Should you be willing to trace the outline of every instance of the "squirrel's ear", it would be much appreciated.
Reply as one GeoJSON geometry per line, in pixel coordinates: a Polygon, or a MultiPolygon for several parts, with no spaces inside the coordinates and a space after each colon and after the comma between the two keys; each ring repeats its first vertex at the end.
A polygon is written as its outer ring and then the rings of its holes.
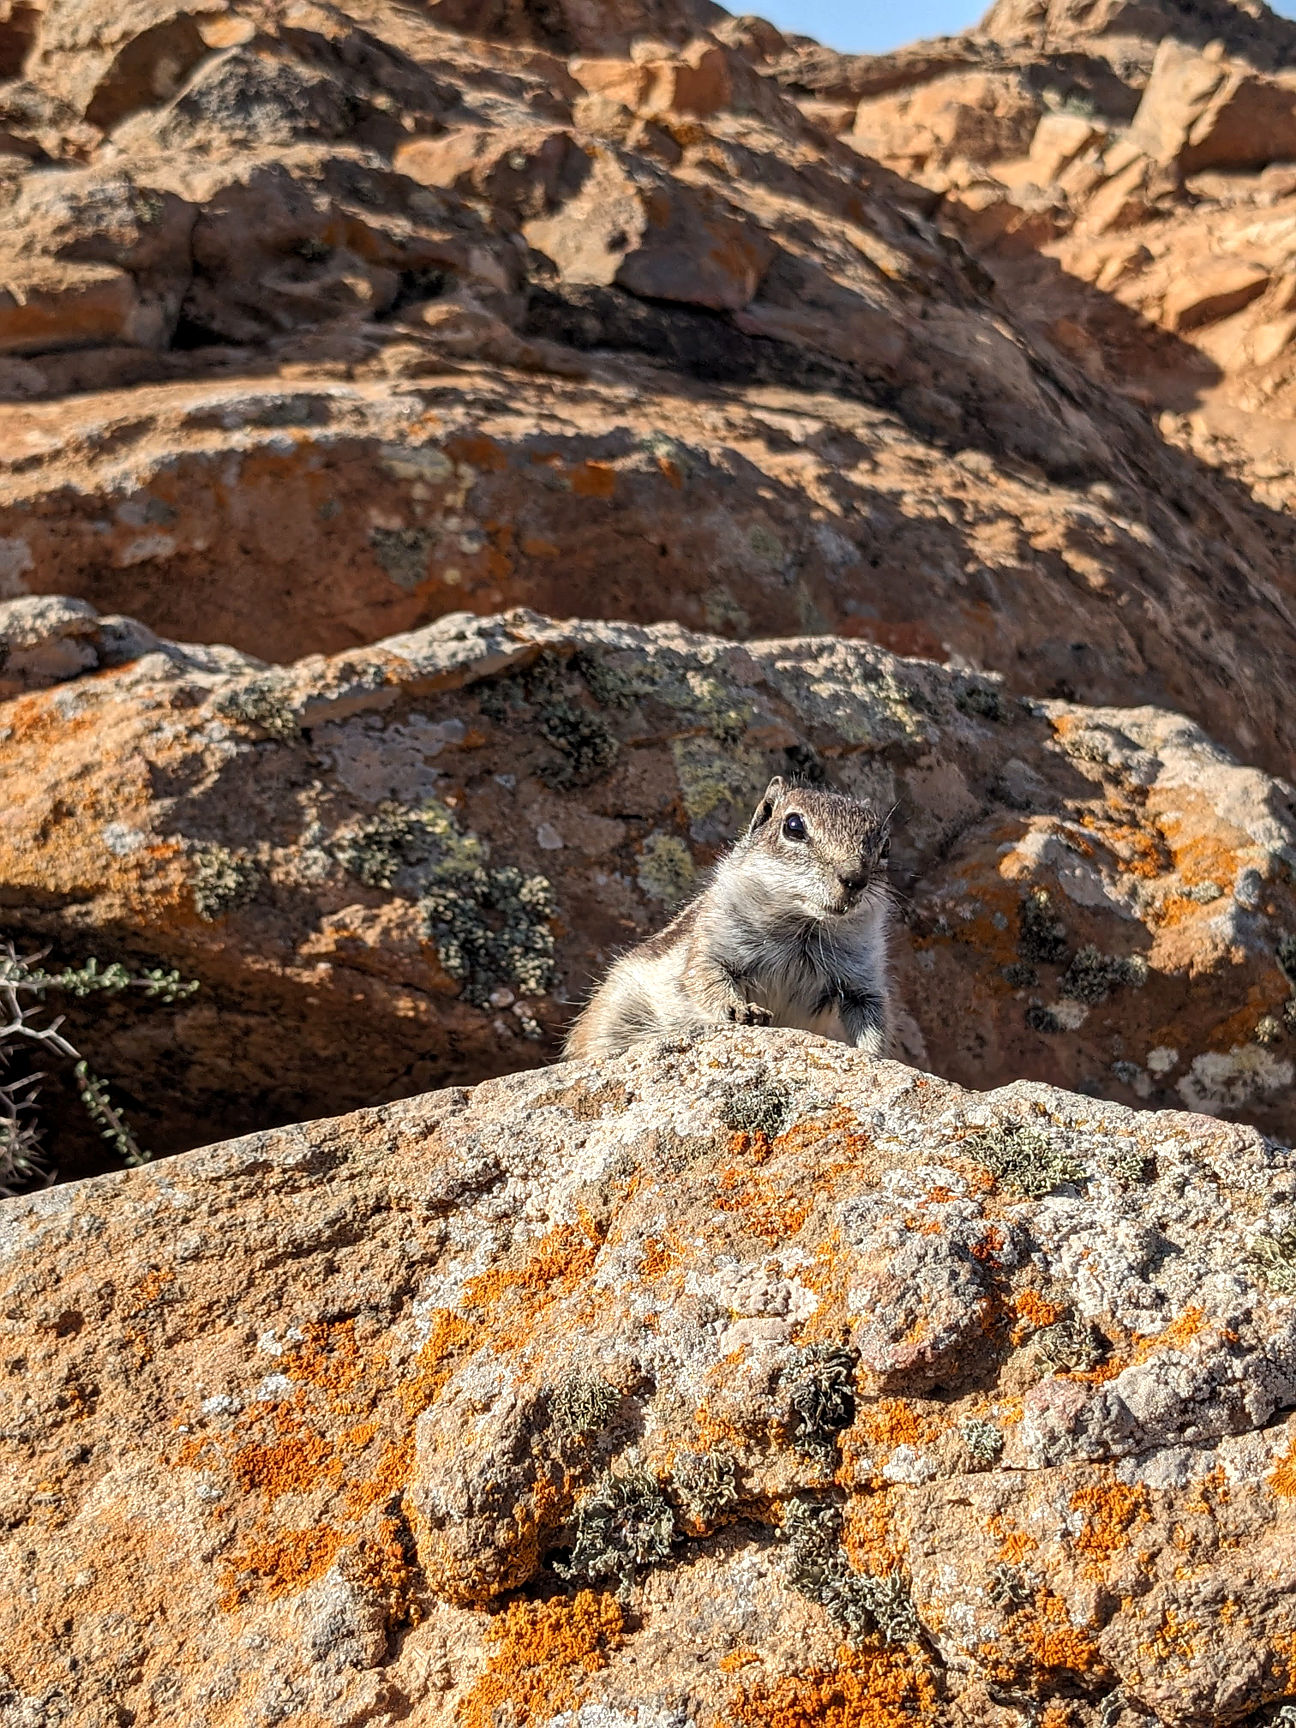
{"type": "Polygon", "coordinates": [[[762,799],[749,824],[748,833],[752,834],[771,819],[775,802],[784,790],[785,782],[782,777],[775,776],[770,782],[762,799]]]}

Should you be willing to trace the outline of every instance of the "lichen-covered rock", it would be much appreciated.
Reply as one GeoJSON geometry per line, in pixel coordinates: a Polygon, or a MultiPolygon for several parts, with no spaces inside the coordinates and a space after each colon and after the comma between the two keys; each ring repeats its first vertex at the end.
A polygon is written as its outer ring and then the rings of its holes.
{"type": "MultiPolygon", "coordinates": [[[[560,624],[517,612],[486,621],[464,614],[346,655],[271,669],[240,655],[135,642],[133,659],[14,698],[0,711],[0,774],[13,792],[0,815],[0,883],[6,928],[19,945],[173,966],[203,987],[172,1010],[142,1020],[120,1004],[68,1009],[94,1067],[123,1087],[147,1145],[158,1151],[532,1064],[550,1057],[590,983],[624,944],[657,929],[745,820],[772,772],[803,774],[896,809],[893,875],[901,910],[895,967],[908,1057],[968,1084],[1036,1076],[1102,1096],[1218,1112],[1289,1133],[1296,1036],[1296,827],[1290,788],[1231,761],[1186,720],[1152,709],[1111,710],[1011,699],[996,682],[856,644],[814,637],[738,645],[664,626],[560,624]]],[[[877,1339],[878,1365],[909,1362],[902,1331],[877,1339]]]]}
{"type": "Polygon", "coordinates": [[[1029,1083],[977,1094],[797,1033],[740,1031],[505,1079],[217,1146],[165,1164],[0,1203],[6,1356],[1,1617],[6,1721],[47,1724],[424,1723],[451,1728],[603,1722],[947,1724],[1228,1724],[1296,1690],[1296,1231],[1296,1161],[1252,1131],[1195,1116],[1131,1111],[1029,1083]]]}

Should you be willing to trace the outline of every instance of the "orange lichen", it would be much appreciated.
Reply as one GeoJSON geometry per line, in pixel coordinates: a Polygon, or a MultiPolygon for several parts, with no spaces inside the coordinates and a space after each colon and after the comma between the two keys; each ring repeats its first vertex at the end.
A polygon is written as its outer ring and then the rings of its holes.
{"type": "Polygon", "coordinates": [[[380,1523],[376,1532],[358,1545],[353,1575],[358,1583],[378,1597],[383,1602],[390,1624],[418,1625],[421,1615],[414,1597],[417,1575],[405,1533],[399,1520],[385,1517],[380,1523]]]}
{"type": "Polygon", "coordinates": [[[220,1606],[227,1610],[235,1609],[243,1598],[246,1577],[256,1577],[262,1581],[267,1595],[274,1598],[299,1590],[327,1571],[345,1540],[343,1532],[323,1526],[306,1529],[281,1530],[267,1537],[252,1535],[225,1562],[227,1577],[220,1598],[220,1606]]]}
{"type": "Polygon", "coordinates": [[[904,1557],[902,1535],[896,1530],[892,1517],[892,1506],[897,1490],[892,1487],[879,1488],[850,1498],[842,1534],[842,1545],[855,1570],[874,1576],[884,1574],[900,1566],[904,1557]]]}
{"type": "Polygon", "coordinates": [[[354,1319],[334,1324],[313,1323],[303,1328],[303,1339],[284,1355],[282,1370],[287,1377],[319,1387],[334,1404],[341,1394],[350,1390],[361,1374],[362,1363],[355,1335],[354,1319]]]}
{"type": "Polygon", "coordinates": [[[1085,1559],[1087,1576],[1097,1577],[1114,1554],[1125,1548],[1132,1530],[1149,1521],[1151,1515],[1148,1491],[1144,1487],[1127,1485],[1114,1476],[1107,1476],[1076,1490],[1070,1501],[1071,1509],[1084,1513],[1085,1523],[1074,1539],[1076,1549],[1085,1559]]]}
{"type": "Polygon", "coordinates": [[[994,1514],[989,1523],[990,1533],[1000,1542],[999,1561],[1014,1566],[1020,1566],[1028,1555],[1038,1548],[1037,1540],[1027,1532],[1009,1528],[1002,1514],[994,1514]]]}
{"type": "Polygon", "coordinates": [[[1019,1344],[1029,1333],[1052,1325],[1060,1319],[1066,1311],[1064,1306],[1053,1302],[1043,1296],[1036,1289],[1028,1288],[1018,1294],[1013,1305],[1019,1319],[1012,1329],[1011,1340],[1014,1345],[1019,1344]]]}
{"type": "Polygon", "coordinates": [[[608,1666],[608,1652],[619,1644],[624,1627],[624,1614],[613,1596],[582,1590],[571,1600],[561,1596],[547,1601],[514,1600],[489,1628],[486,1636],[494,1647],[486,1668],[459,1706],[455,1717],[461,1728],[495,1728],[501,1710],[519,1728],[579,1706],[587,1691],[585,1676],[608,1666]]]}
{"type": "Polygon", "coordinates": [[[1159,1626],[1151,1638],[1139,1643],[1139,1653],[1159,1669],[1170,1662],[1180,1667],[1189,1665],[1197,1656],[1196,1637],[1203,1628],[1196,1620],[1183,1620],[1173,1605],[1163,1608],[1159,1626]]]}
{"type": "Polygon", "coordinates": [[[242,1448],[230,1459],[230,1469],[236,1484],[243,1494],[259,1490],[270,1500],[289,1493],[304,1493],[324,1481],[334,1487],[342,1477],[342,1462],[334,1445],[300,1423],[293,1423],[277,1442],[267,1445],[252,1444],[242,1448]]]}
{"type": "Polygon", "coordinates": [[[464,1291],[463,1306],[470,1308],[494,1309],[509,1295],[519,1298],[528,1322],[545,1302],[571,1291],[592,1272],[597,1254],[605,1238],[605,1231],[583,1210],[576,1223],[563,1224],[547,1233],[521,1265],[497,1267],[470,1280],[464,1291]]]}
{"type": "MultiPolygon", "coordinates": [[[[719,1190],[715,1202],[719,1210],[740,1215],[745,1229],[763,1241],[779,1243],[796,1234],[804,1224],[810,1212],[810,1199],[786,1191],[769,1179],[731,1165],[719,1173],[719,1190]]],[[[764,1139],[763,1135],[752,1135],[741,1138],[764,1139]]]]}
{"type": "Polygon", "coordinates": [[[936,1694],[929,1674],[907,1654],[889,1650],[864,1650],[841,1646],[834,1666],[785,1676],[771,1682],[757,1682],[729,1702],[724,1720],[738,1728],[911,1728],[916,1719],[935,1720],[936,1694]]]}
{"type": "Polygon", "coordinates": [[[174,1269],[152,1269],[135,1287],[135,1294],[139,1302],[144,1305],[150,1304],[157,1299],[163,1289],[175,1279],[174,1269]]]}
{"type": "Polygon", "coordinates": [[[1140,1363],[1159,1350],[1180,1348],[1197,1336],[1203,1329],[1206,1323],[1205,1310],[1198,1305],[1187,1310],[1158,1333],[1145,1335],[1136,1335],[1133,1341],[1132,1361],[1140,1363]]]}
{"type": "Polygon", "coordinates": [[[940,1421],[920,1411],[909,1401],[902,1398],[878,1399],[867,1406],[860,1413],[861,1426],[869,1442],[878,1447],[893,1448],[901,1444],[920,1446],[935,1439],[941,1428],[940,1421]]]}
{"type": "Polygon", "coordinates": [[[683,1257],[684,1249],[677,1232],[671,1231],[664,1237],[651,1236],[645,1239],[642,1252],[640,1275],[645,1278],[657,1277],[674,1268],[683,1257]]]}
{"type": "Polygon", "coordinates": [[[1268,1478],[1269,1484],[1275,1494],[1283,1498],[1296,1499],[1296,1436],[1289,1445],[1285,1454],[1277,1460],[1274,1468],[1268,1478]]]}
{"type": "Polygon", "coordinates": [[[430,1405],[454,1372],[461,1352],[479,1340],[481,1329],[447,1309],[439,1309],[433,1316],[428,1336],[418,1355],[414,1377],[400,1388],[400,1397],[407,1412],[416,1416],[430,1405]]]}
{"type": "Polygon", "coordinates": [[[1005,1659],[1005,1645],[1014,1642],[1029,1660],[1030,1677],[1037,1682],[1057,1674],[1084,1674],[1107,1669],[1099,1648],[1086,1630],[1072,1624],[1064,1602],[1045,1586],[1036,1591],[1033,1599],[1006,1618],[1003,1628],[1003,1642],[981,1644],[976,1655],[990,1677],[1004,1684],[1021,1679],[1022,1659],[1005,1659]]]}
{"type": "Polygon", "coordinates": [[[718,1665],[721,1671],[725,1673],[731,1673],[761,1659],[758,1651],[749,1647],[739,1647],[721,1658],[718,1665]]]}
{"type": "Polygon", "coordinates": [[[991,1226],[983,1237],[971,1246],[969,1251],[974,1259],[983,1263],[996,1261],[1002,1253],[1006,1239],[1003,1232],[996,1226],[991,1226]]]}

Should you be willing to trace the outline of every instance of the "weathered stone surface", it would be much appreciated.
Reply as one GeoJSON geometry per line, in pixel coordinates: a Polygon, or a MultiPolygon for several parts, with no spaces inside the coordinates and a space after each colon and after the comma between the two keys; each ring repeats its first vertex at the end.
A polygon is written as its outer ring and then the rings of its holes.
{"type": "Polygon", "coordinates": [[[1041,100],[1011,73],[959,73],[921,83],[914,90],[862,100],[851,136],[852,145],[868,154],[885,156],[911,171],[941,167],[957,156],[981,163],[1021,154],[1029,146],[1042,114],[1041,100]]]}
{"type": "Polygon", "coordinates": [[[1290,1132],[1296,1012],[1292,1007],[1296,820],[1290,787],[1233,763],[1186,720],[1162,712],[1019,703],[989,681],[851,643],[815,638],[741,646],[664,627],[557,624],[523,613],[481,622],[464,613],[368,648],[279,670],[233,654],[138,643],[133,662],[13,699],[0,714],[0,773],[16,793],[0,816],[0,904],[18,943],[175,966],[203,990],[147,1024],[120,1006],[68,1012],[92,1062],[130,1097],[143,1140],[157,1150],[527,1065],[550,1056],[589,984],[619,946],[660,926],[720,846],[736,835],[772,772],[806,772],[897,809],[894,875],[905,912],[895,960],[911,1058],[967,1083],[1030,1075],[1131,1101],[1183,1103],[1290,1132]]]}
{"type": "Polygon", "coordinates": [[[321,1723],[663,1722],[1014,1725],[1154,1720],[1182,1728],[1239,1721],[1295,1688],[1296,1338],[1293,1157],[1253,1133],[1184,1114],[1132,1112],[1036,1085],[978,1094],[793,1033],[733,1031],[680,1048],[652,1044],[601,1067],[573,1064],[221,1145],[169,1163],[0,1204],[7,1360],[0,1605],[8,1719],[21,1724],[321,1723]],[[879,1351],[905,1319],[904,1347],[879,1351]]]}

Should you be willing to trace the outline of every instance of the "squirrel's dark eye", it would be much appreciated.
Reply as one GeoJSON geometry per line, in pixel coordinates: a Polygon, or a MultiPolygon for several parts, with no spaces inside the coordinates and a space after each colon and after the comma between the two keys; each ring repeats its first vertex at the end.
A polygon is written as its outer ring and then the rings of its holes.
{"type": "Polygon", "coordinates": [[[798,814],[793,813],[785,817],[782,828],[783,836],[789,840],[800,841],[806,839],[806,828],[802,817],[798,814]]]}

